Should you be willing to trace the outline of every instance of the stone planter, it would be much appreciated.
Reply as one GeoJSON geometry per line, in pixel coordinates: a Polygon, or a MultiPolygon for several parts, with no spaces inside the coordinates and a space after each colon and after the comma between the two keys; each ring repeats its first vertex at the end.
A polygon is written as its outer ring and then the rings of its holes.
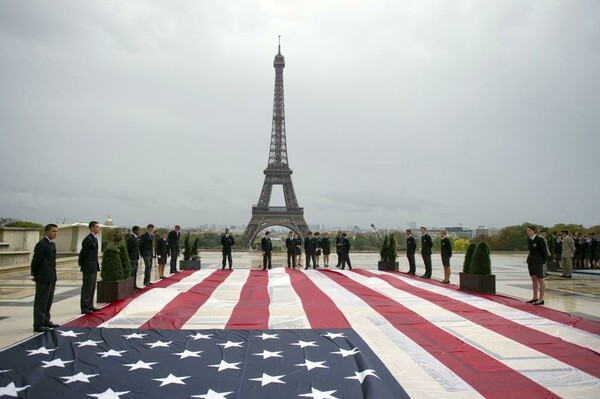
{"type": "Polygon", "coordinates": [[[470,291],[479,293],[490,294],[495,294],[496,292],[495,275],[480,275],[460,272],[459,274],[460,280],[460,290],[470,291]]]}
{"type": "Polygon", "coordinates": [[[389,261],[378,261],[378,270],[383,271],[398,271],[399,269],[399,262],[389,261]]]}
{"type": "Polygon", "coordinates": [[[133,277],[124,280],[114,281],[97,281],[97,302],[102,303],[109,303],[118,300],[126,298],[134,294],[134,284],[133,277]]]}
{"type": "Polygon", "coordinates": [[[201,268],[201,260],[180,260],[180,270],[200,270],[201,268]]]}

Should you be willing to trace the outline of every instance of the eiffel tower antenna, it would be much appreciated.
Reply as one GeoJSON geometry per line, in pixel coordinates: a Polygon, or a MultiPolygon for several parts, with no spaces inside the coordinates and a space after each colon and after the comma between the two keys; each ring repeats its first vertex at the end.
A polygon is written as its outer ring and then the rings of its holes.
{"type": "Polygon", "coordinates": [[[242,238],[242,245],[248,248],[260,231],[271,226],[281,226],[289,228],[302,236],[306,235],[309,229],[304,217],[304,210],[298,204],[291,177],[293,172],[289,167],[285,123],[284,91],[283,82],[283,70],[285,66],[285,61],[281,51],[281,36],[279,36],[278,52],[274,59],[275,77],[275,83],[273,107],[273,115],[269,155],[267,167],[264,171],[265,178],[258,203],[252,207],[252,216],[242,238]],[[270,206],[271,197],[273,185],[282,185],[286,207],[276,207],[270,206]]]}

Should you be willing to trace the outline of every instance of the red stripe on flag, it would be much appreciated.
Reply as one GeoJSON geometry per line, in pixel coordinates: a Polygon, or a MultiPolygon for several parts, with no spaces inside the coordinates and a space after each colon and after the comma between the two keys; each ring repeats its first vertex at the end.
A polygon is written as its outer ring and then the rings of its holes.
{"type": "Polygon", "coordinates": [[[451,298],[416,287],[389,275],[381,275],[358,269],[356,273],[368,277],[374,277],[384,280],[392,286],[401,290],[422,298],[488,329],[540,352],[588,373],[600,379],[600,358],[597,352],[574,344],[563,341],[561,339],[522,325],[487,311],[451,298]]]}
{"type": "Polygon", "coordinates": [[[329,328],[351,328],[350,324],[343,314],[335,304],[332,299],[317,287],[304,273],[297,270],[286,270],[290,278],[292,286],[301,300],[307,318],[312,328],[324,329],[329,328]]]}
{"type": "Polygon", "coordinates": [[[268,291],[268,275],[267,271],[255,271],[251,271],[247,280],[242,289],[239,300],[233,311],[231,316],[224,329],[268,329],[269,311],[269,307],[270,301],[268,291]]]}
{"type": "Polygon", "coordinates": [[[219,285],[220,285],[231,275],[231,271],[217,270],[209,276],[186,292],[182,292],[174,298],[153,317],[143,324],[140,328],[176,329],[180,329],[197,311],[210,297],[219,285]]]}
{"type": "Polygon", "coordinates": [[[431,323],[413,311],[374,290],[364,286],[336,271],[322,271],[331,279],[360,298],[391,323],[394,327],[435,357],[486,398],[499,398],[514,397],[515,392],[523,397],[542,398],[559,398],[555,394],[495,359],[467,344],[461,340],[431,323]]]}
{"type": "Polygon", "coordinates": [[[150,287],[147,287],[141,290],[136,291],[133,296],[110,303],[109,306],[104,307],[100,310],[88,315],[83,315],[62,325],[64,326],[74,327],[94,328],[111,319],[119,313],[132,301],[136,298],[145,293],[150,289],[159,288],[164,288],[176,283],[194,272],[190,270],[186,270],[171,276],[169,278],[161,280],[150,287]]]}

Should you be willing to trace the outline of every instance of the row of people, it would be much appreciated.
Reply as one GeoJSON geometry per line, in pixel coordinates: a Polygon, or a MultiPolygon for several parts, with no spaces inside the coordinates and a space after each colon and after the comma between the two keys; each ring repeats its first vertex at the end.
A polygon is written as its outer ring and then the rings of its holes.
{"type": "MultiPolygon", "coordinates": [[[[425,267],[425,273],[419,277],[426,279],[430,279],[432,274],[432,260],[431,258],[433,246],[433,240],[425,227],[420,228],[421,238],[421,254],[425,267]]],[[[444,278],[441,283],[449,284],[451,272],[450,265],[450,259],[452,256],[452,244],[447,235],[447,231],[443,230],[439,233],[441,240],[441,256],[444,274],[444,278]]],[[[406,236],[406,255],[408,260],[409,266],[408,274],[415,275],[416,273],[416,269],[415,254],[417,247],[416,239],[413,237],[411,229],[405,230],[406,236]]]]}

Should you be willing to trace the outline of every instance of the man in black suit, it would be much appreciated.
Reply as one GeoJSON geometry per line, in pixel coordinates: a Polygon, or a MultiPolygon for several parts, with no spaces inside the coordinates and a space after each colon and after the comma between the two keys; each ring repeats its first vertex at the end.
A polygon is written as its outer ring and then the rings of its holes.
{"type": "Polygon", "coordinates": [[[229,263],[229,269],[232,270],[232,247],[235,243],[234,239],[230,232],[229,228],[226,228],[221,238],[222,252],[222,270],[224,270],[226,265],[227,259],[229,263]]]}
{"type": "Polygon", "coordinates": [[[137,290],[140,288],[137,285],[137,272],[139,264],[140,255],[138,238],[140,234],[140,226],[133,226],[132,233],[129,237],[127,241],[127,248],[131,265],[131,274],[133,278],[134,284],[134,289],[137,290]]]}
{"type": "Polygon", "coordinates": [[[266,270],[266,268],[271,269],[272,267],[272,243],[270,237],[270,232],[266,230],[265,236],[261,240],[261,247],[263,254],[263,270],[266,270]]]}
{"type": "Polygon", "coordinates": [[[342,258],[342,254],[341,250],[342,246],[342,232],[341,230],[337,232],[335,240],[336,247],[337,261],[336,268],[338,268],[341,266],[342,258]]]}
{"type": "Polygon", "coordinates": [[[97,236],[100,232],[101,228],[97,221],[91,221],[88,225],[90,232],[82,242],[82,247],[79,255],[78,262],[82,275],[82,283],[80,303],[81,314],[89,314],[99,309],[93,306],[97,279],[97,273],[100,269],[98,259],[98,250],[99,248],[97,236]]]}
{"type": "Polygon", "coordinates": [[[410,229],[406,229],[406,246],[407,244],[406,254],[409,264],[409,269],[408,274],[415,275],[416,271],[415,252],[417,247],[416,242],[414,238],[410,229]]]}
{"type": "Polygon", "coordinates": [[[544,305],[545,284],[543,267],[548,258],[548,250],[546,246],[546,240],[541,236],[536,234],[537,230],[536,226],[531,225],[527,227],[529,253],[527,259],[528,269],[532,282],[533,298],[526,302],[535,305],[544,305]]]}
{"type": "Polygon", "coordinates": [[[443,229],[440,233],[441,243],[441,255],[442,263],[444,271],[444,278],[442,281],[443,284],[449,284],[449,280],[451,271],[450,266],[450,259],[452,256],[452,244],[450,240],[447,236],[447,232],[443,229]]]}
{"type": "Polygon", "coordinates": [[[167,237],[169,253],[171,258],[170,261],[170,274],[178,273],[177,266],[177,261],[180,249],[179,243],[180,235],[180,226],[175,224],[174,230],[170,231],[167,237]]]}
{"type": "Polygon", "coordinates": [[[145,264],[144,279],[143,283],[145,287],[154,284],[150,281],[151,279],[151,274],[154,249],[153,251],[154,225],[149,223],[147,226],[147,232],[143,234],[140,238],[139,248],[140,254],[145,264]]]}
{"type": "Polygon", "coordinates": [[[344,270],[345,268],[346,262],[348,265],[348,269],[351,270],[352,268],[349,256],[350,249],[351,245],[346,233],[344,232],[342,233],[341,248],[342,261],[341,264],[341,269],[344,270]]]}
{"type": "Polygon", "coordinates": [[[431,237],[427,232],[427,230],[424,226],[420,228],[421,234],[421,253],[425,266],[425,274],[420,277],[427,279],[431,278],[432,270],[432,265],[431,256],[432,252],[433,244],[431,237]]]}
{"type": "Polygon", "coordinates": [[[47,224],[44,230],[44,236],[35,246],[31,264],[31,274],[36,285],[33,313],[33,328],[34,332],[45,332],[59,326],[50,321],[51,317],[50,312],[53,300],[57,278],[56,269],[56,247],[54,241],[58,232],[58,227],[54,224],[47,224]]]}
{"type": "Polygon", "coordinates": [[[305,270],[309,268],[312,262],[314,270],[316,268],[316,259],[315,252],[316,250],[315,241],[313,237],[313,232],[309,231],[306,238],[304,239],[305,257],[305,270]]]}
{"type": "Polygon", "coordinates": [[[286,239],[285,244],[287,251],[287,264],[288,268],[292,268],[292,266],[294,270],[296,267],[296,242],[294,238],[294,234],[292,230],[288,234],[288,238],[286,239]]]}

